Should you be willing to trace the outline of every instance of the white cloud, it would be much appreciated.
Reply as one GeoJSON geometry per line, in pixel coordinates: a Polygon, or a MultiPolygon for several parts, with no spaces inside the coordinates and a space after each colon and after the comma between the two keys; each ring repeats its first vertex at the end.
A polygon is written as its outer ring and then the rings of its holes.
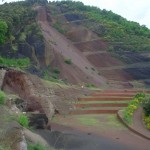
{"type": "MultiPolygon", "coordinates": [[[[74,0],[77,1],[82,1],[84,4],[89,5],[96,6],[102,9],[111,10],[115,13],[120,15],[129,20],[139,22],[142,26],[143,24],[150,28],[150,8],[149,10],[150,4],[150,0],[74,0]]],[[[4,0],[4,2],[8,1],[6,2],[19,1],[17,0],[4,0]]],[[[0,5],[2,2],[2,0],[0,0],[0,5]]]]}

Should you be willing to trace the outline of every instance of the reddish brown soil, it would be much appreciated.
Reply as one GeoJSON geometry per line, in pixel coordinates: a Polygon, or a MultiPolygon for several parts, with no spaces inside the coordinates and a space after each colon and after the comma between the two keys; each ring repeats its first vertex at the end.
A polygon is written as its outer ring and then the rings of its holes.
{"type": "Polygon", "coordinates": [[[90,52],[105,50],[107,49],[107,44],[101,40],[99,39],[97,40],[90,41],[86,42],[83,42],[75,44],[76,47],[82,52],[86,52],[89,51],[87,52],[92,51],[90,52]]]}
{"type": "Polygon", "coordinates": [[[124,64],[120,61],[114,58],[108,53],[103,53],[101,54],[95,54],[87,56],[88,59],[94,66],[99,67],[108,67],[120,65],[122,65],[124,64]]]}
{"type": "MultiPolygon", "coordinates": [[[[46,12],[44,7],[37,7],[38,15],[37,19],[38,23],[40,26],[47,45],[48,43],[46,51],[53,50],[54,53],[53,64],[54,67],[54,64],[59,64],[61,75],[62,78],[68,80],[72,83],[79,83],[83,82],[92,83],[96,85],[105,85],[106,83],[106,81],[104,77],[98,75],[98,71],[92,72],[91,70],[87,70],[86,67],[91,68],[95,68],[78,49],[64,36],[57,31],[51,26],[49,24],[46,18],[46,12]],[[69,65],[64,63],[63,58],[64,60],[67,58],[71,59],[73,65],[69,65]]],[[[89,32],[85,30],[85,34],[88,34],[88,38],[89,38],[92,36],[93,39],[93,35],[89,32]]],[[[48,53],[50,52],[45,52],[48,53]]]]}
{"type": "Polygon", "coordinates": [[[75,104],[74,105],[76,109],[71,112],[71,114],[77,114],[75,115],[84,114],[109,114],[116,113],[119,109],[120,111],[120,107],[127,107],[128,104],[126,103],[121,103],[121,101],[130,101],[132,98],[134,93],[130,93],[129,89],[128,91],[118,90],[107,90],[112,93],[106,92],[108,91],[106,90],[92,94],[92,96],[90,97],[86,97],[78,98],[79,102],[79,103],[75,104]],[[130,94],[132,94],[132,96],[127,97],[121,94],[124,92],[128,93],[129,90],[129,95],[130,94]],[[107,103],[106,101],[111,101],[111,103],[107,103]],[[99,101],[99,103],[94,102],[96,101],[99,101]],[[99,94],[95,96],[94,94],[99,94]],[[81,100],[82,102],[81,104],[80,102],[81,100]],[[105,95],[105,96],[103,95],[104,93],[105,95]],[[89,102],[91,103],[86,103],[89,102]],[[108,95],[106,94],[108,93],[108,95]]]}
{"type": "Polygon", "coordinates": [[[114,110],[77,110],[70,113],[73,115],[77,115],[86,114],[84,115],[93,114],[114,114],[118,112],[118,109],[114,110]]]}
{"type": "Polygon", "coordinates": [[[89,30],[85,28],[81,27],[79,28],[77,28],[72,31],[68,32],[67,37],[69,39],[73,42],[82,42],[89,41],[94,39],[98,39],[98,36],[89,30]]]}
{"type": "Polygon", "coordinates": [[[114,90],[110,89],[111,90],[108,89],[106,90],[101,91],[102,95],[103,93],[108,94],[123,94],[121,93],[129,95],[127,94],[136,94],[141,92],[148,93],[150,92],[150,91],[146,90],[139,90],[141,89],[137,90],[139,89],[135,90],[130,90],[126,89],[122,90],[116,90],[118,89],[114,90]]]}
{"type": "Polygon", "coordinates": [[[125,71],[121,69],[116,69],[101,71],[101,69],[99,69],[100,74],[104,76],[109,80],[122,81],[128,81],[133,80],[133,77],[125,71]]]}
{"type": "Polygon", "coordinates": [[[120,96],[127,97],[131,97],[131,99],[134,95],[135,97],[135,93],[95,93],[91,95],[94,96],[119,96],[122,97],[120,96]]]}
{"type": "Polygon", "coordinates": [[[127,100],[127,101],[132,99],[129,97],[86,97],[84,98],[79,98],[79,101],[112,101],[110,100],[115,101],[123,101],[127,100]]]}
{"type": "Polygon", "coordinates": [[[77,108],[81,108],[94,107],[125,107],[129,104],[121,104],[109,103],[101,104],[97,103],[99,104],[93,103],[91,104],[75,104],[76,109],[77,108]]]}

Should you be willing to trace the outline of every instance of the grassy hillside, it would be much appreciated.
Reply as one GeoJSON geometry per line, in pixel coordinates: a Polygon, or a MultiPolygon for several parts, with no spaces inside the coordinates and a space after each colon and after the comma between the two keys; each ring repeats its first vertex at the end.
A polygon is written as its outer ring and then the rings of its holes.
{"type": "MultiPolygon", "coordinates": [[[[56,16],[60,15],[64,15],[68,22],[76,22],[76,24],[80,24],[90,29],[96,33],[105,41],[109,43],[109,50],[112,51],[127,51],[125,50],[132,51],[149,51],[150,49],[150,31],[145,25],[141,26],[137,23],[136,22],[128,21],[124,18],[116,14],[111,11],[108,11],[104,9],[102,10],[96,7],[86,6],[81,2],[65,1],[57,1],[49,4],[50,9],[52,14],[56,16]],[[58,11],[59,9],[59,13],[58,15],[58,11]]],[[[54,24],[54,28],[55,26],[57,30],[59,24],[59,31],[64,31],[66,30],[61,28],[61,23],[58,19],[58,22],[54,24]]]]}

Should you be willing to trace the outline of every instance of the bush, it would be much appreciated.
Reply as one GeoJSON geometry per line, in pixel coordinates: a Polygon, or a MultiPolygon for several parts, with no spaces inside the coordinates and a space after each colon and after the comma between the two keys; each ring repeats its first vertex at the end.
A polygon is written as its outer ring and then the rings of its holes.
{"type": "Polygon", "coordinates": [[[21,125],[26,128],[30,127],[29,126],[29,121],[27,116],[23,114],[21,114],[18,119],[18,121],[20,124],[21,125]]]}
{"type": "Polygon", "coordinates": [[[55,74],[60,74],[60,72],[59,68],[54,68],[53,71],[55,74]]]}
{"type": "Polygon", "coordinates": [[[124,112],[124,119],[125,119],[127,123],[131,124],[132,122],[132,117],[135,110],[139,107],[145,96],[145,94],[144,93],[140,93],[138,94],[134,97],[132,101],[129,102],[127,107],[124,112]]]}
{"type": "Polygon", "coordinates": [[[146,128],[150,130],[150,116],[144,116],[143,120],[146,126],[146,128]]]}
{"type": "Polygon", "coordinates": [[[0,105],[5,104],[6,98],[6,96],[4,92],[2,91],[0,91],[0,105]]]}
{"type": "Polygon", "coordinates": [[[142,106],[144,110],[146,116],[150,116],[150,95],[146,95],[142,102],[142,106]]]}
{"type": "Polygon", "coordinates": [[[42,145],[38,143],[37,144],[31,145],[32,144],[28,145],[28,150],[46,150],[46,148],[42,145]]]}
{"type": "Polygon", "coordinates": [[[72,60],[70,59],[65,59],[64,63],[65,62],[67,64],[72,64],[72,60]]]}
{"type": "Polygon", "coordinates": [[[95,86],[95,85],[90,83],[86,83],[85,86],[89,88],[94,88],[95,86]]]}

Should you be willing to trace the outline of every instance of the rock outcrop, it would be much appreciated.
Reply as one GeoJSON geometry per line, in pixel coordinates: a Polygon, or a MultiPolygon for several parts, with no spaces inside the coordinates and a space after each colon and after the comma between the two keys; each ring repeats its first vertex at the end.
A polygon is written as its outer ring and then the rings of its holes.
{"type": "Polygon", "coordinates": [[[60,96],[56,95],[55,90],[54,90],[51,88],[46,87],[41,80],[41,79],[36,76],[19,71],[13,70],[8,70],[5,74],[5,75],[2,88],[5,92],[17,95],[19,96],[21,100],[19,101],[22,101],[27,104],[25,105],[24,106],[24,110],[28,112],[36,112],[44,114],[47,116],[48,120],[51,120],[52,116],[57,112],[64,115],[65,114],[69,113],[71,106],[71,105],[64,101],[61,97],[61,94],[60,96]]]}
{"type": "Polygon", "coordinates": [[[0,90],[2,88],[4,76],[5,76],[6,70],[2,70],[4,69],[0,70],[0,90]]]}

